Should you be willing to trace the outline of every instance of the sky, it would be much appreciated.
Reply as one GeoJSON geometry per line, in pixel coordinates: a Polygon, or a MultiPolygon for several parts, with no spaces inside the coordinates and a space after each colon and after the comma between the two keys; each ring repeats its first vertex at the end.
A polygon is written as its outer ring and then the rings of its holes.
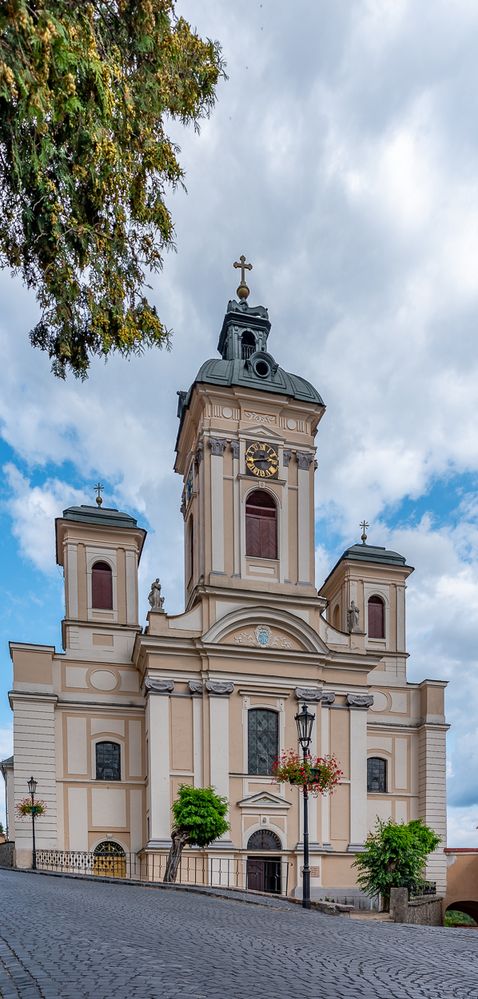
{"type": "Polygon", "coordinates": [[[470,847],[478,843],[478,642],[478,435],[477,431],[478,353],[475,347],[478,297],[478,5],[475,0],[252,0],[234,4],[213,0],[178,0],[177,9],[204,35],[221,41],[229,79],[219,85],[217,105],[198,133],[168,122],[169,131],[180,146],[187,190],[168,195],[176,226],[176,252],[169,253],[150,293],[164,323],[174,331],[172,351],[151,351],[140,358],[93,363],[88,383],[55,380],[46,357],[30,347],[27,334],[39,315],[34,297],[5,271],[0,272],[0,708],[0,759],[11,753],[11,715],[6,696],[12,680],[7,640],[61,645],[59,622],[63,613],[63,582],[54,554],[54,517],[70,504],[93,501],[97,478],[105,484],[104,503],[132,512],[149,531],[140,574],[143,619],[150,580],[159,574],[168,612],[179,612],[183,607],[181,482],[173,472],[177,390],[189,388],[203,359],[214,356],[227,301],[234,296],[238,274],[231,265],[243,252],[252,263],[250,304],[268,306],[272,327],[268,347],[282,367],[305,376],[317,387],[328,407],[317,437],[316,526],[318,586],[346,546],[359,540],[361,519],[369,521],[369,542],[399,550],[416,569],[407,583],[409,680],[447,679],[449,845],[470,847]]]}

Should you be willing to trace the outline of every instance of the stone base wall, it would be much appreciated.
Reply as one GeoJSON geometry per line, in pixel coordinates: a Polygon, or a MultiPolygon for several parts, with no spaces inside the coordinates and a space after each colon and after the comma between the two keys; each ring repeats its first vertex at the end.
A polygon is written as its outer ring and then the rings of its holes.
{"type": "MultiPolygon", "coordinates": [[[[373,897],[369,897],[357,887],[328,887],[321,888],[311,887],[311,899],[318,902],[331,902],[352,907],[359,910],[372,911],[378,911],[378,896],[373,897]]],[[[300,884],[293,890],[292,895],[296,897],[302,898],[302,885],[300,884]]]]}
{"type": "Polygon", "coordinates": [[[0,844],[0,868],[13,868],[15,865],[15,844],[11,841],[6,841],[0,844]]]}
{"type": "Polygon", "coordinates": [[[390,917],[394,922],[415,925],[442,926],[442,918],[443,896],[419,896],[409,899],[407,888],[392,888],[390,895],[390,917]]]}

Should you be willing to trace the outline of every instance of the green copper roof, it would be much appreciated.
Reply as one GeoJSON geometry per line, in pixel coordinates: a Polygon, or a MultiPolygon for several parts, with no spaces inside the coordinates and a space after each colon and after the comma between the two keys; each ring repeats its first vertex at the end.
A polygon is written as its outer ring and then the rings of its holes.
{"type": "Polygon", "coordinates": [[[195,383],[205,383],[224,386],[238,385],[263,391],[287,395],[301,401],[323,405],[323,402],[319,394],[310,383],[300,376],[290,373],[279,367],[267,352],[257,352],[249,362],[241,359],[210,359],[204,362],[196,376],[195,383]],[[260,375],[259,371],[265,371],[264,375],[260,375]]]}
{"type": "Polygon", "coordinates": [[[321,589],[334,573],[340,563],[345,560],[373,564],[377,564],[387,566],[406,566],[406,560],[404,556],[380,546],[374,546],[362,543],[358,543],[345,550],[338,560],[322,585],[321,589]]]}
{"type": "Polygon", "coordinates": [[[104,526],[111,526],[119,528],[133,528],[137,527],[137,523],[136,519],[129,515],[112,508],[106,508],[95,506],[82,505],[75,507],[70,507],[63,511],[63,518],[67,520],[104,526]]]}
{"type": "Polygon", "coordinates": [[[223,386],[237,385],[266,392],[284,395],[302,402],[324,406],[323,400],[313,385],[301,376],[288,372],[281,368],[267,349],[267,341],[271,326],[267,310],[263,306],[251,307],[245,301],[237,302],[229,301],[219,338],[218,349],[222,357],[205,360],[188,392],[179,392],[178,416],[182,424],[183,415],[190,403],[193,387],[199,383],[223,386]]]}
{"type": "Polygon", "coordinates": [[[406,561],[405,557],[393,551],[387,550],[383,547],[377,546],[373,546],[361,543],[357,543],[345,551],[339,561],[345,559],[353,561],[361,561],[392,565],[405,565],[406,561]]]}

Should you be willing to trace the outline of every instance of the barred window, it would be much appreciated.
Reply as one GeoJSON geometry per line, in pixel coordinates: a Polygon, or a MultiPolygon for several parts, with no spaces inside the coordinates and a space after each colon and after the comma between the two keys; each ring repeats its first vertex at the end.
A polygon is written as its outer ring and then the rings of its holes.
{"type": "Polygon", "coordinates": [[[385,613],[384,602],[381,597],[375,595],[370,597],[368,604],[368,634],[369,638],[385,638],[385,613]]]}
{"type": "Polygon", "coordinates": [[[272,766],[278,755],[279,750],[278,741],[278,715],[276,711],[267,709],[251,709],[248,713],[248,773],[268,775],[272,773],[272,766]]]}
{"type": "Polygon", "coordinates": [[[107,741],[103,741],[96,744],[96,780],[117,781],[121,780],[121,768],[120,764],[121,754],[121,748],[118,743],[107,741]]]}
{"type": "Polygon", "coordinates": [[[367,761],[367,791],[371,793],[386,793],[387,789],[387,761],[382,758],[371,757],[367,761]]]}
{"type": "Polygon", "coordinates": [[[98,562],[93,565],[92,572],[92,607],[95,609],[113,609],[112,571],[109,565],[103,562],[98,562]]]}

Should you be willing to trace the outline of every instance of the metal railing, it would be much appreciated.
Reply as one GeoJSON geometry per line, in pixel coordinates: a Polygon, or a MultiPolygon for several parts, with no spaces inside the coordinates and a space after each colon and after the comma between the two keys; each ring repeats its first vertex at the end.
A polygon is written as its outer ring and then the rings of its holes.
{"type": "MultiPolygon", "coordinates": [[[[260,891],[272,894],[288,895],[289,862],[281,858],[271,858],[255,856],[243,856],[239,858],[218,857],[186,850],[182,856],[177,875],[176,883],[241,889],[245,891],[260,891]]],[[[168,854],[102,853],[79,851],[41,850],[36,851],[37,870],[103,877],[122,878],[141,881],[163,882],[168,854]]]]}
{"type": "Polygon", "coordinates": [[[436,895],[437,891],[436,882],[424,881],[409,889],[409,894],[410,898],[415,897],[419,897],[427,895],[436,895]]]}

